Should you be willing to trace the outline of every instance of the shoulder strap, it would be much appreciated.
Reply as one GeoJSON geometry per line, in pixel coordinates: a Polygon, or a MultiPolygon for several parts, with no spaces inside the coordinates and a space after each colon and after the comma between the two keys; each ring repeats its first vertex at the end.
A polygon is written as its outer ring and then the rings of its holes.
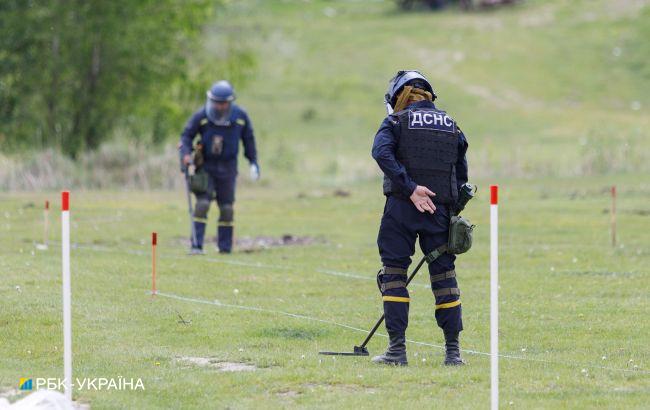
{"type": "Polygon", "coordinates": [[[428,264],[432,263],[443,254],[447,252],[448,246],[447,248],[447,244],[443,245],[442,245],[431,252],[425,256],[425,259],[428,264]]]}

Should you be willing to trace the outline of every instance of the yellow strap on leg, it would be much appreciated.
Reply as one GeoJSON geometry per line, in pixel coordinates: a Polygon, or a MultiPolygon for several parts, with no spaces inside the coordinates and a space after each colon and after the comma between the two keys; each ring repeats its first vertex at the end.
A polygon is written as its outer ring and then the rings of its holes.
{"type": "Polygon", "coordinates": [[[410,302],[410,298],[406,297],[390,296],[384,296],[382,297],[383,301],[392,302],[399,302],[406,303],[410,302]]]}
{"type": "Polygon", "coordinates": [[[452,302],[435,305],[435,309],[446,309],[455,307],[460,305],[461,304],[460,300],[457,300],[452,302]]]}

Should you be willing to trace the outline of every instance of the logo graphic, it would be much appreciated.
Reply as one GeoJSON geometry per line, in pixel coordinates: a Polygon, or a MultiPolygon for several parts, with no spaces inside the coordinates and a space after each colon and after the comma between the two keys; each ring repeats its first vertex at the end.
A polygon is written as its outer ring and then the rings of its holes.
{"type": "Polygon", "coordinates": [[[19,386],[20,390],[32,390],[33,388],[33,383],[31,378],[20,378],[19,381],[19,386]]]}
{"type": "Polygon", "coordinates": [[[456,133],[456,127],[454,121],[443,112],[428,110],[422,110],[420,111],[409,111],[409,129],[431,129],[433,130],[451,133],[456,133]]]}

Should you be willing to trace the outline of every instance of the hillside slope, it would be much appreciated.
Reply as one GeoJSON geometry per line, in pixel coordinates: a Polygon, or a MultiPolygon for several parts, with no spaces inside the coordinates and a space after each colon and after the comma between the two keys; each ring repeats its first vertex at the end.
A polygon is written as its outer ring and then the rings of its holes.
{"type": "MultiPolygon", "coordinates": [[[[260,53],[256,76],[241,93],[240,101],[250,110],[260,138],[263,162],[269,170],[280,175],[299,171],[307,180],[353,181],[378,175],[369,153],[372,137],[385,113],[382,102],[387,80],[400,68],[417,68],[429,76],[439,96],[438,105],[455,117],[470,139],[470,160],[474,175],[523,177],[593,175],[650,170],[648,133],[650,98],[650,74],[647,39],[650,32],[649,1],[611,0],[579,1],[529,1],[521,5],[492,12],[463,13],[452,8],[441,13],[424,12],[400,13],[392,2],[314,1],[269,2],[249,0],[233,3],[214,25],[217,32],[235,35],[260,53]]],[[[210,43],[219,48],[219,37],[210,43]]]]}

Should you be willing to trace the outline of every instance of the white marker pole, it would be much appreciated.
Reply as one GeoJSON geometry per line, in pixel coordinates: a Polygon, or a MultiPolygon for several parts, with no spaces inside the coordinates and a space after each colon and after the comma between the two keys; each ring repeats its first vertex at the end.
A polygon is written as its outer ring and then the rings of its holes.
{"type": "Polygon", "coordinates": [[[499,329],[498,322],[498,186],[493,184],[490,188],[491,195],[490,218],[490,289],[491,293],[490,302],[490,332],[491,336],[490,341],[491,351],[491,410],[497,410],[499,407],[499,364],[498,333],[499,329]]]}
{"type": "Polygon", "coordinates": [[[45,201],[44,216],[44,232],[43,245],[46,250],[49,244],[49,201],[47,200],[45,201]]]}
{"type": "Polygon", "coordinates": [[[611,208],[611,238],[612,246],[616,248],[616,200],[617,194],[616,187],[615,185],[611,187],[611,197],[612,201],[611,208]]]}
{"type": "Polygon", "coordinates": [[[61,224],[62,230],[62,272],[63,317],[64,360],[64,379],[65,395],[68,400],[72,401],[72,349],[71,316],[71,290],[70,267],[70,226],[69,203],[69,192],[64,190],[61,194],[62,206],[61,224]]]}

